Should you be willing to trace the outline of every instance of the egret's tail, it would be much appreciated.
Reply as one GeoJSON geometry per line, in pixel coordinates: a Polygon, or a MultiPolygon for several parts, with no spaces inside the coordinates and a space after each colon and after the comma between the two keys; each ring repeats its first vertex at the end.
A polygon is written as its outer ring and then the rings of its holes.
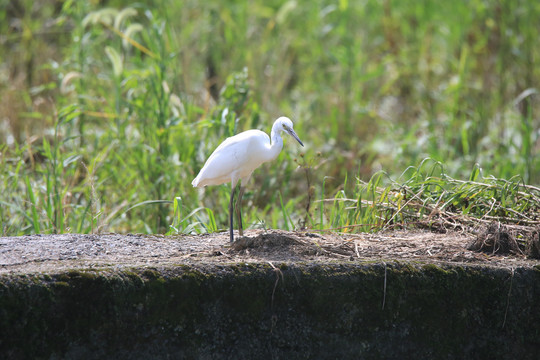
{"type": "Polygon", "coordinates": [[[193,187],[204,188],[207,184],[206,180],[201,175],[201,173],[199,173],[195,179],[192,182],[193,187]]]}

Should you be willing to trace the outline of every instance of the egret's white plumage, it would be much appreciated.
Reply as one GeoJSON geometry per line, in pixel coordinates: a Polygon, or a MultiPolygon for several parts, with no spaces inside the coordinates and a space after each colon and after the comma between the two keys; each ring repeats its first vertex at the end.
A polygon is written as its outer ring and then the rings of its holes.
{"type": "Polygon", "coordinates": [[[242,226],[240,210],[241,202],[244,186],[250,178],[254,170],[264,163],[276,159],[283,147],[282,131],[292,135],[303,147],[303,144],[294,131],[292,121],[286,117],[280,117],[274,122],[270,137],[265,133],[259,130],[249,130],[228,138],[218,146],[210,156],[197,176],[192,182],[193,187],[204,187],[208,185],[217,185],[231,182],[232,189],[229,207],[230,213],[230,237],[233,242],[232,223],[232,204],[234,196],[234,191],[239,180],[241,180],[241,187],[237,207],[239,218],[239,231],[242,236],[242,226]]]}

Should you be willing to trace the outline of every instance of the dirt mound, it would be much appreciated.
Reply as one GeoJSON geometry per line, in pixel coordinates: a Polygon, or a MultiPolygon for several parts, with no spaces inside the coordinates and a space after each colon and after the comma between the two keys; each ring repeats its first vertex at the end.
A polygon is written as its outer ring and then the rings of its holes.
{"type": "Polygon", "coordinates": [[[266,258],[272,260],[287,260],[312,259],[315,257],[330,257],[343,256],[348,254],[338,252],[323,245],[315,240],[323,238],[316,234],[307,233],[295,235],[291,233],[279,232],[265,232],[252,237],[245,236],[237,239],[230,247],[228,254],[234,256],[250,256],[260,258],[266,258]]]}
{"type": "Polygon", "coordinates": [[[277,250],[285,250],[303,254],[312,255],[317,254],[317,249],[313,246],[301,241],[293,236],[277,233],[265,233],[252,237],[243,236],[236,240],[232,245],[230,250],[236,252],[242,253],[255,252],[260,252],[264,253],[270,251],[274,253],[277,250]]]}

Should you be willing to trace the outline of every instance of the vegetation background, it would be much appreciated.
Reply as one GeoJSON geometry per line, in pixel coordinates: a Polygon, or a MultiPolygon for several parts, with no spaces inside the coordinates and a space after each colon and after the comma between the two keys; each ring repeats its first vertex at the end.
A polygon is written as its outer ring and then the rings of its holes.
{"type": "Polygon", "coordinates": [[[292,118],[305,149],[288,139],[278,160],[255,172],[244,198],[244,218],[250,227],[352,231],[372,230],[434,215],[434,211],[534,224],[538,223],[540,170],[540,101],[537,87],[540,82],[540,2],[527,0],[414,1],[256,1],[208,0],[102,1],[14,0],[0,2],[0,235],[75,232],[207,232],[227,228],[228,186],[206,188],[204,192],[192,188],[191,181],[215,147],[226,137],[253,127],[269,132],[274,119],[283,114],[292,118]]]}

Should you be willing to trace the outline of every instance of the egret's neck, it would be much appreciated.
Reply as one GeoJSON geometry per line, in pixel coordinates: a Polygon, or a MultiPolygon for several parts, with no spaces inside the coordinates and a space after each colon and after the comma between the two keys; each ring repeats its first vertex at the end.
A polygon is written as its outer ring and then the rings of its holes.
{"type": "Polygon", "coordinates": [[[271,144],[269,152],[269,160],[273,160],[278,156],[281,151],[283,147],[283,140],[280,134],[282,132],[273,128],[271,134],[271,144]]]}

